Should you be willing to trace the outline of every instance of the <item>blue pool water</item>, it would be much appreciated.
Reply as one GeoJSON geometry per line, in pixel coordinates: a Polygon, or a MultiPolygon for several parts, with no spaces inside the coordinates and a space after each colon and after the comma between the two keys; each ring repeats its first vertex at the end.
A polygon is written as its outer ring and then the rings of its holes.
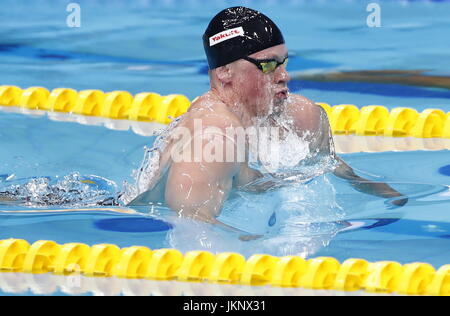
{"type": "MultiPolygon", "coordinates": [[[[0,10],[0,63],[1,83],[23,86],[44,86],[50,89],[65,86],[77,89],[127,90],[131,92],[156,91],[162,94],[181,93],[192,99],[208,89],[208,78],[205,73],[206,66],[201,37],[210,18],[224,7],[241,4],[259,9],[272,17],[284,32],[291,55],[289,70],[292,75],[299,71],[309,72],[341,70],[378,70],[382,69],[421,70],[434,75],[450,75],[450,64],[443,62],[448,58],[449,44],[447,39],[450,28],[450,1],[330,1],[273,0],[251,1],[236,1],[214,0],[205,3],[199,0],[144,0],[134,1],[78,0],[81,10],[81,28],[68,28],[66,22],[68,1],[39,0],[31,6],[27,0],[3,0],[1,5],[9,10],[0,10]],[[381,3],[381,28],[368,28],[366,22],[369,13],[365,8],[372,2],[381,3]]],[[[301,81],[292,83],[291,88],[314,100],[335,104],[351,102],[359,106],[378,103],[389,107],[410,106],[420,109],[432,106],[449,110],[450,91],[442,89],[348,82],[331,84],[301,81]]]]}
{"type": "MultiPolygon", "coordinates": [[[[370,260],[395,260],[400,262],[423,261],[439,266],[449,262],[450,214],[449,163],[447,150],[429,151],[362,153],[341,155],[359,174],[375,181],[388,182],[396,189],[409,197],[408,205],[396,209],[383,199],[363,194],[354,190],[344,181],[330,175],[299,188],[291,188],[274,196],[263,194],[248,201],[243,196],[234,212],[224,212],[223,219],[248,231],[255,229],[261,216],[268,216],[261,225],[269,228],[270,215],[276,209],[279,219],[285,209],[300,213],[292,227],[296,231],[285,231],[280,234],[269,231],[263,239],[249,242],[238,241],[238,236],[209,226],[176,218],[172,212],[162,208],[139,208],[137,214],[116,213],[114,209],[99,209],[92,211],[64,212],[42,212],[42,209],[58,210],[72,208],[73,204],[82,209],[89,205],[90,199],[65,205],[15,204],[1,203],[0,224],[0,238],[23,238],[31,242],[42,239],[55,241],[59,243],[80,242],[89,244],[114,243],[120,246],[143,245],[151,248],[172,247],[185,251],[196,249],[210,250],[214,252],[235,251],[248,255],[264,252],[276,255],[297,254],[308,256],[329,255],[342,260],[353,257],[360,257],[370,260]],[[285,199],[276,204],[281,195],[285,199]],[[25,213],[16,210],[37,211],[25,213]]],[[[123,181],[133,182],[132,171],[138,168],[142,159],[144,146],[150,146],[155,138],[140,136],[131,131],[114,131],[101,126],[89,126],[73,123],[52,121],[47,116],[35,117],[19,114],[0,112],[0,125],[7,127],[0,132],[3,145],[0,157],[3,175],[0,179],[0,191],[32,181],[31,177],[56,181],[79,174],[73,181],[90,179],[107,192],[103,195],[94,195],[92,200],[96,201],[121,190],[123,181]]],[[[92,184],[86,192],[98,192],[92,184]]]]}
{"type": "MultiPolygon", "coordinates": [[[[394,260],[404,263],[423,260],[437,267],[450,262],[450,163],[448,150],[345,154],[341,156],[362,175],[372,180],[386,182],[410,198],[405,207],[395,208],[388,201],[354,191],[348,184],[330,175],[320,177],[304,187],[291,187],[274,195],[242,196],[235,208],[223,214],[224,219],[255,233],[265,233],[265,237],[244,243],[235,235],[207,225],[180,219],[164,208],[136,209],[137,213],[120,213],[113,209],[95,207],[94,202],[117,194],[123,187],[124,181],[133,182],[132,172],[141,164],[145,146],[151,146],[155,138],[141,136],[130,130],[120,131],[68,122],[56,122],[45,116],[33,116],[0,111],[0,191],[18,187],[38,194],[31,204],[0,202],[0,240],[12,237],[34,241],[43,239],[57,242],[111,243],[121,246],[142,245],[152,248],[173,247],[183,251],[203,249],[215,252],[233,251],[245,254],[270,253],[275,255],[332,256],[340,260],[357,257],[371,261],[394,260]],[[39,198],[56,184],[86,192],[82,200],[59,205],[45,205],[39,198]],[[289,220],[290,226],[280,233],[277,225],[290,210],[297,215],[289,220]],[[53,212],[73,207],[80,208],[91,207],[97,210],[70,212],[53,212]]],[[[181,93],[192,99],[208,89],[206,64],[201,44],[201,36],[211,16],[223,8],[239,2],[235,1],[118,1],[77,1],[83,10],[81,28],[67,28],[67,1],[39,0],[31,7],[26,0],[3,0],[0,17],[0,84],[22,86],[67,87],[78,89],[126,90],[133,93],[152,91],[162,94],[181,93]]],[[[424,70],[428,75],[450,76],[449,56],[450,1],[380,1],[382,12],[382,28],[369,28],[366,24],[368,1],[245,1],[240,3],[259,9],[277,21],[284,32],[292,58],[288,69],[291,74],[359,70],[424,70]]],[[[407,106],[418,109],[437,108],[450,111],[450,90],[397,85],[346,82],[332,83],[292,80],[291,89],[314,100],[332,104],[349,103],[358,105],[379,104],[389,107],[407,106]]]]}

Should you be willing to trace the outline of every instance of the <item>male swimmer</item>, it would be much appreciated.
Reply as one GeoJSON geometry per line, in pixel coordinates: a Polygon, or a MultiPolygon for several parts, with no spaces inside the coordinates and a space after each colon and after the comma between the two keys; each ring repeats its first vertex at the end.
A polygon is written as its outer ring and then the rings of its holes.
{"type": "MultiPolygon", "coordinates": [[[[210,22],[203,36],[203,42],[209,66],[210,90],[193,102],[187,113],[175,121],[156,142],[151,152],[157,153],[158,162],[146,170],[140,170],[145,181],[141,181],[137,195],[128,205],[148,205],[154,202],[163,202],[181,216],[227,227],[217,219],[224,203],[233,188],[263,191],[268,188],[256,181],[264,176],[264,170],[255,170],[249,163],[249,144],[246,138],[244,160],[238,159],[239,141],[235,136],[230,136],[229,130],[246,130],[254,126],[267,126],[280,130],[281,140],[291,133],[307,142],[310,153],[306,159],[313,161],[325,156],[332,156],[336,162],[333,172],[337,176],[347,180],[356,190],[384,198],[393,198],[403,196],[387,184],[369,181],[356,175],[352,168],[335,155],[329,123],[325,111],[309,99],[289,92],[287,85],[290,79],[286,66],[288,62],[288,51],[282,33],[272,20],[260,12],[244,7],[232,7],[219,12],[210,22]],[[211,152],[211,148],[232,154],[222,161],[207,159],[201,153],[207,151],[211,152]],[[180,137],[180,128],[190,133],[191,137],[180,137]],[[173,159],[180,156],[187,159],[173,159]]],[[[408,201],[405,197],[391,200],[394,205],[402,206],[408,201]]],[[[272,168],[271,173],[278,174],[272,168]]]]}

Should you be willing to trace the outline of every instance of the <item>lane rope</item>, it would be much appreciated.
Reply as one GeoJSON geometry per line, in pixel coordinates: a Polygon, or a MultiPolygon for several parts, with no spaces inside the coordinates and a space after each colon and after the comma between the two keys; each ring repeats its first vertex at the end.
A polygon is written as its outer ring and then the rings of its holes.
{"type": "Polygon", "coordinates": [[[228,252],[215,255],[206,251],[191,251],[184,254],[174,249],[162,249],[152,250],[146,247],[138,246],[123,248],[110,244],[102,244],[90,246],[80,243],[71,243],[60,245],[53,241],[41,240],[31,244],[21,239],[9,239],[0,241],[0,272],[16,272],[37,274],[48,273],[59,275],[70,275],[76,273],[89,277],[114,277],[131,279],[166,280],[173,280],[185,282],[205,282],[221,284],[233,284],[253,286],[269,285],[277,287],[302,288],[318,290],[361,291],[380,293],[395,293],[409,295],[423,295],[450,296],[450,265],[444,265],[437,270],[428,263],[412,263],[403,265],[393,261],[369,262],[362,259],[349,259],[341,263],[332,257],[320,257],[307,260],[297,256],[276,257],[262,254],[254,255],[246,260],[241,254],[228,252]]]}
{"type": "MultiPolygon", "coordinates": [[[[24,89],[14,86],[0,86],[0,105],[8,107],[17,107],[32,110],[40,110],[106,118],[120,120],[127,120],[143,122],[154,122],[162,124],[167,124],[187,111],[191,102],[186,96],[178,94],[165,96],[152,92],[139,93],[134,96],[125,91],[104,92],[100,90],[88,90],[78,91],[68,88],[58,88],[50,91],[42,87],[31,87],[24,89]]],[[[327,103],[318,102],[328,115],[333,134],[340,135],[405,137],[428,138],[450,138],[450,113],[446,113],[440,109],[427,109],[419,113],[416,109],[404,107],[398,107],[389,111],[386,107],[379,105],[370,105],[359,108],[351,104],[341,104],[332,106],[327,103]]]]}

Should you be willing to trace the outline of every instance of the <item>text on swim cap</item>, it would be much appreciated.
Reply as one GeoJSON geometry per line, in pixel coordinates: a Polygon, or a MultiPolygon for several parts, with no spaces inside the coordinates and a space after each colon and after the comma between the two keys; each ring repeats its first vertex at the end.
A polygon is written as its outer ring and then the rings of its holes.
{"type": "Polygon", "coordinates": [[[226,30],[210,37],[209,39],[210,41],[210,46],[213,46],[224,41],[234,38],[238,36],[243,36],[244,32],[243,27],[238,27],[232,29],[226,30]]]}

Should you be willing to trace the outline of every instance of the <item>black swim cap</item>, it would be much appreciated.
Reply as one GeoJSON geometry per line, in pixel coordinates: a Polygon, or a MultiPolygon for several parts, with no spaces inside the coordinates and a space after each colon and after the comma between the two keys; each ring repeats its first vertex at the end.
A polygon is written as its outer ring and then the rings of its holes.
{"type": "Polygon", "coordinates": [[[282,33],[272,20],[260,12],[244,7],[240,6],[226,9],[217,14],[210,22],[203,36],[203,43],[209,66],[211,70],[225,65],[252,54],[271,47],[285,43],[282,33]]]}

